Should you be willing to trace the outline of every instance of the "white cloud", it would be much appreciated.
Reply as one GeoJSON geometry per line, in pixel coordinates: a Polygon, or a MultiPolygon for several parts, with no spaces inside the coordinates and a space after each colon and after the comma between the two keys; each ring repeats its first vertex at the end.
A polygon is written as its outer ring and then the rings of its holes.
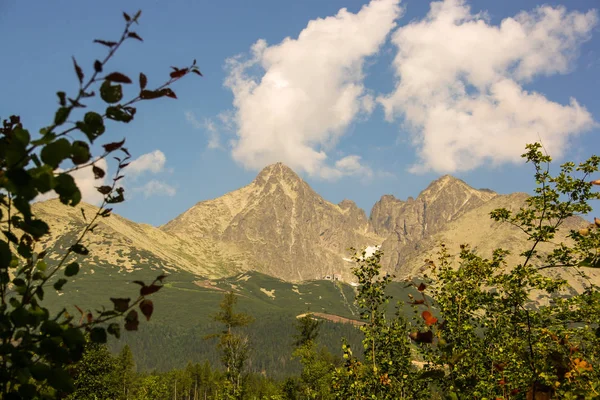
{"type": "Polygon", "coordinates": [[[360,115],[368,114],[373,110],[374,102],[363,86],[363,66],[365,58],[378,52],[401,13],[398,0],[373,0],[355,15],[342,8],[336,16],[312,20],[296,39],[287,38],[277,45],[268,46],[264,40],[259,40],[251,47],[251,56],[248,60],[240,56],[227,60],[228,76],[224,85],[233,91],[237,139],[230,142],[234,159],[250,169],[258,169],[280,160],[295,169],[326,178],[336,177],[349,172],[341,168],[328,166],[326,150],[334,147],[349,125],[360,115]],[[265,72],[259,76],[251,74],[258,66],[265,72]]]}
{"type": "Polygon", "coordinates": [[[156,195],[164,195],[172,197],[176,195],[176,189],[168,184],[164,182],[156,180],[151,180],[142,186],[133,188],[133,192],[141,192],[144,196],[146,198],[156,195]]]}
{"type": "Polygon", "coordinates": [[[147,153],[142,155],[136,159],[130,162],[130,164],[126,167],[124,171],[126,176],[130,178],[135,178],[144,173],[145,172],[158,173],[163,171],[166,161],[166,157],[162,151],[158,150],[154,150],[153,152],[147,153]]]}
{"type": "Polygon", "coordinates": [[[339,160],[335,163],[335,167],[345,175],[363,175],[367,177],[372,177],[372,172],[370,168],[366,167],[361,164],[361,157],[357,155],[349,155],[339,160]]]}
{"type": "Polygon", "coordinates": [[[525,144],[541,139],[551,155],[560,156],[567,145],[570,136],[580,133],[594,126],[594,122],[589,112],[572,98],[567,106],[549,100],[541,94],[524,90],[522,85],[537,77],[570,72],[581,43],[588,39],[597,21],[596,12],[567,12],[564,7],[541,6],[530,12],[522,12],[513,18],[506,18],[497,26],[490,24],[483,15],[473,15],[463,0],[447,0],[432,3],[430,12],[423,20],[410,23],[396,30],[391,37],[398,50],[393,64],[398,78],[394,92],[377,100],[384,106],[388,121],[400,115],[413,134],[412,143],[417,147],[421,162],[413,167],[413,171],[435,170],[441,173],[472,169],[485,163],[519,162],[525,144]]]}
{"type": "MultiPolygon", "coordinates": [[[[201,129],[205,130],[209,137],[207,147],[209,149],[221,149],[224,147],[221,145],[219,133],[216,124],[211,119],[205,118],[203,122],[198,121],[195,115],[192,112],[188,111],[185,114],[186,120],[196,129],[201,129]]],[[[226,122],[224,116],[221,120],[224,125],[226,122]]]]}
{"type": "MultiPolygon", "coordinates": [[[[105,159],[101,159],[94,164],[106,172],[106,174],[102,179],[95,179],[91,167],[84,168],[70,173],[70,174],[74,179],[82,195],[82,201],[99,206],[102,203],[104,196],[98,192],[96,188],[107,184],[108,171],[107,168],[107,163],[105,159]]],[[[35,198],[35,202],[48,200],[59,197],[53,190],[44,194],[39,195],[35,198]]],[[[55,172],[63,172],[60,168],[55,172]]]]}

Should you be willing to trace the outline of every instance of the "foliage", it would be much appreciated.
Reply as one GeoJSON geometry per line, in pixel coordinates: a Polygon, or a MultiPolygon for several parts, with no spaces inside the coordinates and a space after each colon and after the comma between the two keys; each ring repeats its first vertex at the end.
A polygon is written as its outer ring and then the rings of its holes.
{"type": "Polygon", "coordinates": [[[297,320],[296,327],[298,332],[295,337],[293,357],[300,360],[302,367],[300,378],[297,382],[291,381],[288,382],[287,395],[289,397],[305,399],[328,399],[333,398],[330,392],[330,384],[333,372],[338,362],[333,356],[325,347],[317,345],[315,341],[319,333],[322,322],[316,319],[313,314],[308,313],[297,320]]]}
{"type": "Polygon", "coordinates": [[[551,269],[571,270],[585,278],[584,267],[598,266],[597,253],[600,246],[598,224],[570,232],[567,243],[555,243],[556,232],[570,217],[591,212],[589,201],[600,198],[591,188],[599,181],[590,182],[588,178],[599,170],[600,158],[595,156],[577,166],[565,162],[556,176],[549,174],[551,158],[542,153],[540,144],[532,144],[523,156],[534,166],[537,187],[534,196],[528,198],[524,207],[515,212],[505,209],[494,210],[490,215],[494,220],[512,224],[524,233],[531,244],[520,256],[522,261],[511,268],[507,263],[508,251],[497,249],[491,259],[484,259],[466,245],[462,246],[456,268],[447,249],[442,245],[437,263],[429,261],[432,271],[432,296],[438,309],[439,320],[431,314],[432,306],[425,297],[414,302],[415,307],[422,311],[419,326],[411,334],[425,361],[425,368],[440,388],[452,398],[494,398],[509,399],[526,397],[531,399],[560,398],[598,398],[600,394],[600,346],[598,320],[600,313],[600,296],[595,286],[590,283],[583,293],[573,295],[566,291],[564,280],[542,273],[551,269]],[[538,251],[543,243],[552,247],[546,254],[538,251]]]}
{"type": "Polygon", "coordinates": [[[206,338],[215,337],[219,338],[218,348],[221,350],[222,355],[221,360],[226,370],[225,392],[232,398],[242,398],[243,394],[243,375],[245,366],[249,353],[249,343],[248,336],[234,330],[245,326],[253,322],[253,318],[245,313],[235,313],[234,308],[237,301],[237,297],[233,291],[229,291],[224,297],[220,305],[221,310],[212,319],[223,324],[224,328],[220,334],[210,335],[206,338]]]}
{"type": "Polygon", "coordinates": [[[73,97],[60,90],[57,94],[59,106],[51,124],[40,129],[38,138],[33,137],[17,115],[4,120],[0,132],[0,224],[3,234],[0,245],[0,395],[5,399],[61,397],[74,390],[74,382],[68,371],[68,367],[81,360],[86,348],[85,331],[93,343],[106,343],[108,334],[119,338],[122,324],[113,321],[123,316],[125,330],[136,330],[139,324],[137,307],[148,320],[153,312],[153,302],[146,297],[161,289],[164,275],[160,275],[149,285],[139,281],[140,293],[133,301],[129,298],[112,298],[113,310],[84,311],[78,308],[81,315],[79,321],[64,309],[53,316],[43,305],[45,291],[63,291],[65,286],[80,270],[79,260],[91,253],[85,244],[85,236],[94,231],[101,219],[111,215],[112,205],[124,201],[124,189],[120,185],[123,171],[131,157],[123,141],[102,144],[100,156],[93,157],[93,150],[106,130],[106,120],[128,124],[135,119],[137,102],[165,97],[177,98],[170,85],[191,73],[202,75],[194,63],[188,68],[174,68],[166,82],[154,89],[147,89],[148,80],[142,72],[139,76],[139,90],[128,100],[124,100],[124,85],[131,84],[133,80],[119,72],[106,70],[113,57],[126,41],[143,39],[132,29],[142,14],[138,11],[134,16],[124,13],[125,29],[117,41],[94,40],[107,49],[107,55],[94,62],[89,78],[73,57],[73,66],[79,87],[73,97]],[[96,188],[104,197],[101,206],[93,216],[86,216],[82,208],[86,225],[64,253],[56,255],[59,261],[53,264],[51,253],[40,248],[40,242],[50,233],[48,224],[34,215],[31,204],[41,194],[55,192],[63,204],[75,207],[81,202],[81,193],[70,173],[85,168],[91,168],[95,177],[100,180],[106,173],[97,163],[112,154],[118,163],[112,185],[103,185],[96,188]],[[100,112],[88,111],[81,115],[87,101],[98,95],[107,107],[100,112]]]}
{"type": "Polygon", "coordinates": [[[343,345],[345,365],[336,369],[333,380],[333,391],[337,399],[365,399],[369,398],[386,399],[409,399],[428,398],[417,384],[415,369],[411,362],[410,342],[406,334],[406,323],[398,305],[395,317],[388,321],[386,317],[386,306],[390,297],[384,292],[394,276],[387,274],[380,277],[382,251],[378,251],[367,259],[364,250],[361,255],[355,254],[353,258],[357,265],[353,271],[358,280],[359,286],[356,302],[361,312],[361,318],[367,322],[360,327],[363,333],[364,363],[354,356],[350,346],[344,341],[343,345]]]}
{"type": "Polygon", "coordinates": [[[106,400],[118,398],[119,377],[116,373],[116,359],[113,357],[104,344],[88,342],[83,356],[79,362],[70,368],[70,372],[74,378],[75,391],[67,398],[74,400],[106,400]]]}

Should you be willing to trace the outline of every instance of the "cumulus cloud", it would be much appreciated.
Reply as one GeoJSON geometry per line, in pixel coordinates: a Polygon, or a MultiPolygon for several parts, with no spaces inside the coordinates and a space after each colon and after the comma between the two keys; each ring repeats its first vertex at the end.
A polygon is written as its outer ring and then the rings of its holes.
{"type": "Polygon", "coordinates": [[[250,57],[237,56],[226,61],[228,73],[225,83],[234,96],[236,139],[231,142],[233,158],[247,168],[258,169],[280,160],[295,169],[326,178],[334,178],[341,175],[356,172],[356,168],[346,168],[352,161],[342,161],[341,167],[328,160],[326,152],[334,147],[347,128],[358,116],[370,113],[376,104],[363,85],[363,65],[366,57],[376,54],[395,25],[395,21],[401,14],[399,0],[373,0],[354,15],[343,8],[334,16],[310,21],[297,38],[287,38],[277,45],[270,46],[263,40],[259,40],[252,46],[250,57]]]}
{"type": "Polygon", "coordinates": [[[162,151],[158,150],[154,150],[153,152],[147,153],[142,155],[133,161],[126,167],[125,172],[127,176],[131,178],[135,178],[146,172],[158,173],[163,171],[166,163],[166,157],[162,151]]]}
{"type": "Polygon", "coordinates": [[[595,122],[589,112],[574,99],[565,105],[551,101],[539,93],[524,90],[523,85],[537,77],[570,72],[581,44],[588,39],[597,21],[597,12],[569,12],[563,7],[543,6],[505,19],[498,25],[491,25],[483,15],[474,15],[463,0],[448,0],[432,3],[429,13],[423,20],[412,22],[396,30],[392,36],[392,41],[398,50],[393,64],[398,81],[393,92],[377,99],[383,105],[388,121],[401,115],[412,134],[412,143],[417,147],[420,161],[412,171],[434,170],[445,173],[471,169],[486,163],[519,162],[525,143],[542,140],[550,155],[561,156],[570,137],[593,127],[595,122]]]}
{"type": "Polygon", "coordinates": [[[164,182],[156,180],[151,180],[142,186],[133,188],[133,192],[141,192],[144,196],[146,198],[156,195],[164,195],[172,197],[176,195],[176,189],[168,184],[164,182]]]}
{"type": "MultiPolygon", "coordinates": [[[[107,164],[105,159],[101,159],[96,162],[95,165],[107,172],[104,178],[99,179],[95,179],[93,172],[91,167],[78,170],[71,172],[70,174],[74,179],[82,195],[82,199],[83,201],[97,206],[101,204],[103,200],[103,195],[98,192],[96,188],[100,186],[106,185],[108,175],[107,168],[107,164]]],[[[34,201],[43,201],[59,197],[54,191],[51,191],[37,196],[34,201]]],[[[57,172],[61,172],[62,170],[58,168],[57,172]]]]}

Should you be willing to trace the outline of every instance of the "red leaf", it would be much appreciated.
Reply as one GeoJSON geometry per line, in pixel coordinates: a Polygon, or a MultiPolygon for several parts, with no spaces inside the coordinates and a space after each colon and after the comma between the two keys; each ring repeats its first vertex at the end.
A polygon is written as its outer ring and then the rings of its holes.
{"type": "Polygon", "coordinates": [[[176,99],[177,99],[177,97],[176,95],[171,89],[167,88],[165,89],[163,89],[162,92],[164,92],[164,95],[171,98],[176,99]]]}
{"type": "Polygon", "coordinates": [[[425,332],[414,332],[410,334],[409,335],[410,338],[415,341],[419,343],[432,343],[433,341],[433,334],[430,330],[425,332]]]}
{"type": "Polygon", "coordinates": [[[145,74],[141,73],[140,72],[139,79],[140,90],[144,90],[146,88],[147,84],[147,78],[145,74]]]}
{"type": "Polygon", "coordinates": [[[117,72],[113,72],[104,77],[105,80],[117,83],[123,83],[128,84],[132,83],[131,79],[125,75],[121,73],[117,72]]]}
{"type": "Polygon", "coordinates": [[[94,63],[94,67],[95,71],[99,73],[102,72],[103,66],[103,64],[98,60],[97,59],[94,63]]]}
{"type": "Polygon", "coordinates": [[[409,302],[409,304],[414,305],[420,305],[425,303],[426,302],[422,299],[420,300],[416,300],[412,302],[409,302]]]}
{"type": "Polygon", "coordinates": [[[149,100],[159,98],[164,96],[164,92],[163,94],[162,91],[160,91],[142,90],[140,94],[140,98],[145,100],[149,100]]]}
{"type": "Polygon", "coordinates": [[[144,41],[143,40],[137,33],[133,32],[129,32],[128,35],[128,37],[136,39],[140,41],[144,41]]]}
{"type": "Polygon", "coordinates": [[[424,320],[426,325],[429,326],[434,325],[438,320],[437,318],[432,315],[430,311],[425,311],[422,313],[422,317],[424,320]]]}
{"type": "Polygon", "coordinates": [[[117,42],[101,40],[97,39],[93,41],[95,42],[93,43],[98,43],[108,47],[112,47],[117,45],[118,44],[117,42]]]}
{"type": "Polygon", "coordinates": [[[170,77],[174,79],[176,79],[184,76],[188,71],[187,67],[186,69],[177,69],[174,71],[170,73],[170,77]]]}
{"type": "Polygon", "coordinates": [[[148,322],[153,312],[153,301],[149,300],[146,299],[141,302],[139,306],[141,311],[142,311],[142,313],[146,318],[148,322]]]}
{"type": "Polygon", "coordinates": [[[118,312],[122,312],[126,311],[129,307],[130,298],[110,298],[114,305],[114,310],[118,312]]]}
{"type": "Polygon", "coordinates": [[[122,146],[125,142],[125,139],[121,140],[123,141],[118,142],[114,142],[102,145],[105,151],[106,152],[111,152],[116,150],[122,147],[122,146]]]}
{"type": "Polygon", "coordinates": [[[144,296],[149,295],[158,291],[162,288],[162,286],[151,284],[153,285],[147,286],[143,286],[140,290],[140,295],[144,296]]]}
{"type": "Polygon", "coordinates": [[[97,191],[104,195],[105,195],[109,194],[112,190],[113,189],[109,186],[99,186],[101,187],[96,187],[97,191]]]}
{"type": "Polygon", "coordinates": [[[418,286],[417,290],[418,288],[418,291],[422,292],[428,287],[423,283],[422,283],[418,286]]]}
{"type": "Polygon", "coordinates": [[[145,287],[145,283],[143,281],[135,280],[137,281],[133,281],[131,282],[139,285],[143,287],[145,287]]]}
{"type": "Polygon", "coordinates": [[[77,63],[74,57],[72,59],[77,76],[80,83],[81,84],[83,83],[84,75],[82,70],[77,63]]]}
{"type": "Polygon", "coordinates": [[[100,179],[104,177],[105,175],[105,171],[95,165],[93,165],[92,168],[95,179],[100,179]]]}

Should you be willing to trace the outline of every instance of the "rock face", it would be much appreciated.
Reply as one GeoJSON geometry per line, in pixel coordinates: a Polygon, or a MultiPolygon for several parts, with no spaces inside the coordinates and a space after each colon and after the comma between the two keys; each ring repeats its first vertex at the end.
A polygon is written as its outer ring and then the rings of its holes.
{"type": "Polygon", "coordinates": [[[402,255],[409,251],[419,250],[419,242],[435,233],[442,231],[448,222],[456,220],[466,212],[482,205],[497,195],[493,192],[488,190],[478,190],[474,189],[461,180],[446,175],[433,182],[414,199],[410,198],[406,201],[401,201],[390,195],[385,195],[374,206],[371,213],[370,222],[376,234],[386,238],[382,246],[384,254],[384,264],[396,270],[402,267],[402,263],[406,258],[402,255]]]}
{"type": "Polygon", "coordinates": [[[351,201],[345,200],[338,205],[327,202],[289,168],[279,163],[264,168],[251,184],[217,199],[199,203],[161,228],[166,232],[184,238],[200,238],[208,236],[213,239],[234,246],[249,260],[248,268],[287,280],[297,281],[321,278],[327,275],[349,276],[351,266],[342,259],[348,255],[347,249],[381,243],[383,239],[372,233],[366,214],[351,201]],[[202,221],[211,221],[207,225],[202,221]]]}

